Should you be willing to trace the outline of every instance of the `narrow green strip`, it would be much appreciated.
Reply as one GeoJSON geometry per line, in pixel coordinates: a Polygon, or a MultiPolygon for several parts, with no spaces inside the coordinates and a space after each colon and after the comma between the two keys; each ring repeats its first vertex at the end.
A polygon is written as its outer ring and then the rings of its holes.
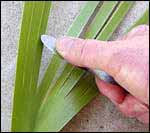
{"type": "Polygon", "coordinates": [[[37,117],[36,126],[34,130],[35,131],[37,132],[42,131],[47,131],[56,132],[60,131],[69,120],[78,112],[95,96],[95,85],[89,81],[93,80],[93,78],[89,75],[90,76],[83,77],[78,83],[73,91],[73,97],[72,95],[67,98],[63,99],[65,98],[58,96],[50,96],[49,99],[51,101],[47,101],[46,105],[45,103],[46,108],[40,110],[39,114],[41,114],[37,117]],[[92,90],[86,92],[85,95],[77,95],[79,94],[77,90],[80,89],[81,91],[81,86],[83,91],[90,90],[87,88],[93,88],[93,91],[90,91],[92,90]],[[88,79],[85,81],[83,80],[88,79]],[[79,96],[81,97],[78,97],[79,96]]]}
{"type": "Polygon", "coordinates": [[[94,12],[99,3],[99,1],[90,1],[86,3],[86,4],[81,11],[74,21],[74,22],[70,27],[67,33],[68,36],[77,37],[79,37],[83,30],[85,26],[94,12]]]}
{"type": "Polygon", "coordinates": [[[97,34],[101,29],[104,24],[109,17],[116,6],[118,2],[116,1],[105,1],[101,7],[99,11],[96,15],[91,24],[89,25],[87,30],[84,36],[84,38],[88,38],[95,37],[97,34]]]}
{"type": "Polygon", "coordinates": [[[54,56],[51,60],[51,61],[48,68],[47,69],[43,78],[39,87],[38,88],[38,92],[37,97],[40,103],[41,99],[43,99],[46,94],[45,94],[49,88],[52,82],[57,71],[59,67],[57,66],[59,66],[61,62],[61,58],[58,58],[58,56],[54,56]]]}
{"type": "Polygon", "coordinates": [[[128,31],[129,31],[133,28],[139,25],[145,24],[149,25],[149,8],[143,13],[145,14],[141,15],[140,19],[139,19],[133,24],[134,25],[130,27],[128,31]]]}
{"type": "Polygon", "coordinates": [[[122,1],[117,8],[109,20],[109,21],[105,26],[98,36],[97,37],[98,40],[108,40],[111,36],[112,34],[123,19],[127,13],[130,8],[132,7],[133,3],[134,2],[129,1],[131,2],[122,1]]]}

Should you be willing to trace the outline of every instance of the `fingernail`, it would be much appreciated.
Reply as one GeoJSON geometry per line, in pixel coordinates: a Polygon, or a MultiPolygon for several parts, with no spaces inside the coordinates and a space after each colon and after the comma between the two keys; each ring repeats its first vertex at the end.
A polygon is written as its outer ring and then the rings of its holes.
{"type": "Polygon", "coordinates": [[[61,55],[64,57],[65,55],[66,57],[66,54],[70,51],[70,47],[71,47],[75,38],[69,37],[63,37],[59,39],[58,39],[56,43],[56,49],[60,54],[61,55]]]}

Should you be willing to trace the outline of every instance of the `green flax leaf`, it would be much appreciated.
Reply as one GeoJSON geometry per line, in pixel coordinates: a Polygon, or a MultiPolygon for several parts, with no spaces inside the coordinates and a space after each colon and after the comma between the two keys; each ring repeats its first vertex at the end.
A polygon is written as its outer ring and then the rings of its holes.
{"type": "Polygon", "coordinates": [[[144,12],[143,16],[142,14],[141,17],[133,24],[134,25],[130,27],[128,31],[135,27],[139,25],[145,24],[149,25],[149,8],[144,12]]]}
{"type": "MultiPolygon", "coordinates": [[[[66,89],[67,89],[67,91],[61,89],[62,91],[67,93],[68,89],[69,86],[70,90],[71,90],[72,86],[71,88],[69,85],[73,86],[77,83],[75,82],[74,81],[78,81],[80,78],[84,73],[84,71],[80,69],[76,68],[70,64],[66,62],[65,67],[61,75],[56,82],[53,87],[52,87],[49,89],[53,91],[51,92],[50,90],[50,93],[54,93],[62,95],[60,94],[62,93],[56,93],[56,91],[60,91],[60,90],[60,88],[60,87],[64,85],[66,80],[68,79],[68,82],[73,80],[70,78],[74,78],[75,74],[76,75],[76,79],[74,79],[72,83],[70,82],[67,88],[66,87],[62,87],[66,89]]],[[[107,3],[109,2],[104,2],[100,8],[97,14],[99,14],[95,16],[94,21],[94,22],[92,20],[92,22],[89,26],[91,30],[95,29],[92,27],[96,25],[96,23],[95,22],[97,22],[98,25],[99,23],[99,21],[96,21],[95,20],[98,20],[99,17],[103,19],[101,24],[99,25],[98,29],[100,30],[108,20],[108,16],[110,16],[112,14],[113,10],[118,4],[118,3],[114,1],[115,2],[107,3]],[[100,12],[103,11],[104,11],[105,7],[107,10],[105,12],[100,15],[100,12]],[[109,8],[109,10],[108,10],[108,6],[112,8],[109,8]],[[110,6],[110,4],[112,5],[114,6],[110,6]],[[101,9],[102,7],[102,10],[101,9]]],[[[90,37],[88,33],[88,37],[84,36],[86,38],[95,38],[96,36],[97,35],[93,33],[95,32],[93,30],[91,34],[90,32],[90,37]]],[[[70,35],[70,30],[68,34],[67,32],[67,35],[70,35]]],[[[95,33],[96,33],[97,33],[97,29],[96,28],[95,33]]],[[[79,21],[81,20],[76,20],[79,21]]],[[[75,28],[76,30],[76,25],[75,28]]],[[[49,92],[48,94],[49,96],[49,92]]],[[[89,33],[89,30],[88,31],[89,33]]]]}
{"type": "Polygon", "coordinates": [[[109,20],[103,29],[99,34],[97,37],[98,40],[104,40],[104,41],[109,39],[110,38],[112,34],[118,26],[125,16],[130,8],[132,7],[133,3],[134,2],[129,1],[131,2],[128,2],[122,1],[116,9],[113,14],[110,18],[109,20]]]}
{"type": "Polygon", "coordinates": [[[24,7],[21,30],[20,36],[18,53],[17,62],[16,77],[15,84],[14,99],[13,104],[12,125],[12,131],[16,132],[17,131],[32,131],[34,126],[35,114],[37,110],[34,102],[35,102],[35,93],[36,91],[38,78],[41,59],[42,51],[43,46],[40,40],[40,36],[45,32],[49,14],[51,3],[52,2],[25,2],[24,7]]]}
{"type": "MultiPolygon", "coordinates": [[[[85,73],[86,72],[69,64],[67,64],[65,69],[64,69],[63,73],[59,78],[56,83],[53,89],[51,90],[54,90],[57,95],[62,95],[63,92],[63,95],[66,95],[80,79],[85,73]],[[68,67],[72,68],[70,72],[70,75],[69,73],[68,75],[69,71],[68,67]],[[56,91],[57,90],[60,92],[56,93],[56,91]],[[60,88],[61,86],[61,90],[60,88]]],[[[133,3],[131,2],[121,2],[117,7],[116,9],[111,15],[109,20],[106,19],[106,21],[107,21],[103,27],[102,31],[99,33],[101,34],[99,34],[97,39],[99,39],[103,38],[103,40],[107,40],[109,38],[106,36],[109,36],[110,37],[117,27],[122,20],[123,18],[122,16],[120,20],[120,11],[121,13],[123,9],[125,11],[121,14],[124,14],[125,17],[125,15],[129,9],[129,7],[131,7],[133,3]],[[106,25],[109,26],[109,25],[113,25],[113,29],[112,27],[108,28],[107,29],[106,25]],[[106,31],[107,32],[109,31],[111,32],[107,35],[105,35],[106,31]],[[116,21],[114,21],[115,19],[116,17],[116,21]],[[122,7],[127,7],[125,8],[122,7]],[[113,21],[110,21],[111,20],[113,21]]],[[[91,38],[95,38],[97,36],[91,36],[91,38]]],[[[104,6],[107,7],[107,5],[104,6]]],[[[100,17],[99,15],[98,17],[100,17]]],[[[99,24],[98,22],[97,24],[99,24]]]]}
{"type": "MultiPolygon", "coordinates": [[[[67,64],[61,76],[57,80],[55,85],[51,89],[50,93],[49,93],[47,98],[40,108],[37,118],[36,123],[35,130],[33,131],[43,131],[41,130],[48,131],[60,131],[63,126],[77,113],[79,112],[81,108],[85,106],[92,98],[98,94],[98,92],[96,88],[93,84],[94,80],[93,79],[90,75],[86,76],[83,79],[83,74],[84,76],[85,72],[79,68],[76,68],[69,64],[67,64]]],[[[96,15],[96,17],[105,18],[105,23],[98,28],[103,31],[104,27],[106,29],[105,25],[107,25],[111,24],[111,21],[108,21],[113,17],[117,18],[118,15],[123,5],[127,7],[123,10],[125,15],[133,3],[131,2],[122,2],[118,4],[116,1],[116,6],[114,10],[110,9],[105,11],[110,12],[109,19],[108,17],[108,13],[102,13],[102,15],[105,14],[107,18],[103,17],[100,15],[96,15]],[[117,11],[118,13],[116,13],[116,9],[117,11]]],[[[116,28],[110,28],[106,30],[110,30],[111,34],[117,27],[123,18],[121,19],[112,22],[115,24],[113,26],[116,28]]],[[[91,38],[95,38],[97,33],[97,29],[96,28],[95,33],[93,31],[91,38]]],[[[93,23],[95,27],[95,25],[94,21],[90,26],[92,30],[93,29],[92,25],[93,23]]],[[[94,18],[95,21],[99,18],[94,18]]],[[[99,23],[99,21],[97,21],[97,26],[99,23]]],[[[105,6],[107,9],[107,4],[105,6]]],[[[86,35],[85,33],[85,37],[86,39],[86,35]]],[[[89,34],[87,34],[88,36],[89,38],[89,34]]],[[[107,38],[107,34],[105,37],[107,38]]],[[[100,10],[98,11],[101,11],[101,7],[100,10]]]]}
{"type": "MultiPolygon", "coordinates": [[[[67,35],[75,37],[79,37],[87,23],[91,16],[94,12],[99,4],[99,2],[97,1],[90,1],[85,4],[85,5],[82,9],[79,15],[76,17],[74,22],[73,23],[70,27],[67,33],[67,35]]],[[[56,73],[59,68],[60,64],[61,64],[62,60],[63,59],[59,58],[59,55],[54,55],[51,60],[50,64],[49,64],[44,76],[44,77],[38,89],[39,90],[38,95],[39,98],[40,96],[40,99],[44,99],[45,96],[46,98],[47,92],[48,94],[50,90],[51,92],[51,88],[50,86],[54,78],[56,73]]],[[[69,64],[66,68],[67,70],[62,73],[62,76],[67,76],[67,71],[73,71],[72,70],[72,66],[69,64]]]]}
{"type": "MultiPolygon", "coordinates": [[[[70,64],[66,63],[63,71],[54,84],[55,85],[51,86],[53,80],[61,64],[62,60],[59,55],[53,56],[42,81],[39,87],[37,85],[42,52],[43,47],[40,40],[40,37],[45,31],[48,19],[51,2],[41,1],[36,2],[25,2],[19,44],[16,75],[14,98],[13,110],[12,123],[12,131],[16,132],[20,131],[55,131],[53,132],[59,131],[86,105],[99,93],[94,82],[94,76],[93,76],[81,69],[75,67],[70,64]]],[[[68,36],[79,37],[83,35],[83,38],[90,38],[104,40],[108,40],[116,29],[127,13],[133,4],[133,2],[123,1],[119,2],[115,1],[107,2],[89,1],[83,8],[69,29],[67,33],[68,36]],[[91,16],[93,17],[91,21],[91,16]],[[85,34],[83,34],[84,30],[85,34]]],[[[149,9],[144,14],[139,20],[134,23],[133,27],[140,24],[148,23],[149,19],[148,15],[149,9]]]]}

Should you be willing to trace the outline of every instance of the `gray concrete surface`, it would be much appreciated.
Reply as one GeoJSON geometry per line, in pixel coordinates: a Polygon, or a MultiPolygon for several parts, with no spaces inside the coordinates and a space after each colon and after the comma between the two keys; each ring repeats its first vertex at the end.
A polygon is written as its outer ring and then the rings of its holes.
{"type": "MultiPolygon", "coordinates": [[[[2,23],[1,32],[2,32],[1,37],[2,38],[1,43],[1,47],[2,51],[1,56],[1,73],[2,71],[1,78],[1,127],[2,125],[1,131],[10,131],[11,121],[12,101],[14,84],[15,74],[15,67],[17,51],[17,45],[19,33],[22,8],[23,2],[11,1],[1,1],[1,25],[2,23]]],[[[141,123],[134,119],[125,118],[115,107],[108,99],[103,96],[99,95],[90,103],[83,109],[66,125],[62,131],[79,131],[98,131],[102,132],[113,131],[127,131],[131,132],[132,131],[137,132],[148,131],[148,126],[141,123]]],[[[47,34],[57,37],[64,35],[77,14],[85,3],[85,1],[74,1],[62,2],[54,1],[49,21],[47,30],[47,34]]],[[[112,38],[113,39],[120,37],[124,32],[127,27],[128,27],[145,11],[150,2],[138,1],[129,12],[125,19],[114,34],[112,38]]],[[[42,67],[40,72],[41,78],[42,76],[51,56],[47,49],[44,49],[44,52],[42,60],[42,67]]]]}

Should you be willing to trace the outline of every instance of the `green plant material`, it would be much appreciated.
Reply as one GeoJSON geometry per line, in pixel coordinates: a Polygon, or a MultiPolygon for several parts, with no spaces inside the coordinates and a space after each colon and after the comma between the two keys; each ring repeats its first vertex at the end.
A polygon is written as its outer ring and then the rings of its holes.
{"type": "MultiPolygon", "coordinates": [[[[108,4],[108,2],[104,2],[99,10],[97,14],[90,25],[88,31],[89,33],[89,30],[90,28],[92,32],[90,33],[90,37],[88,33],[88,36],[88,37],[93,38],[97,37],[96,36],[97,30],[98,29],[100,30],[107,21],[108,20],[108,16],[110,16],[111,15],[113,10],[117,5],[118,3],[114,1],[115,2],[110,2],[109,5],[108,4]],[[94,26],[95,28],[96,22],[100,24],[99,27],[96,29],[92,27],[94,26]],[[103,19],[104,20],[100,23],[98,22],[100,21],[97,21],[99,17],[103,19]],[[104,12],[106,13],[103,13],[100,12],[104,11],[102,12],[106,11],[104,12]],[[110,8],[108,9],[108,5],[110,8]],[[107,10],[105,11],[105,7],[107,10]],[[101,15],[99,14],[101,13],[101,15]]],[[[55,86],[52,86],[48,88],[49,90],[47,94],[48,96],[50,92],[51,93],[52,93],[51,90],[55,93],[57,94],[56,91],[59,91],[58,95],[59,94],[60,94],[59,88],[62,86],[68,77],[73,77],[69,75],[72,73],[70,72],[74,73],[72,75],[76,74],[76,77],[81,77],[83,73],[83,70],[79,69],[72,66],[71,64],[67,63],[66,64],[64,70],[59,78],[54,85],[55,86]],[[73,70],[74,68],[75,68],[75,70],[73,70]],[[77,69],[78,69],[78,71],[76,70],[77,69]],[[78,76],[79,75],[81,76],[78,76]]],[[[72,30],[74,33],[74,28],[75,30],[76,29],[78,22],[75,22],[73,23],[74,27],[73,29],[73,26],[72,25],[69,31],[70,32],[66,34],[69,36],[74,34],[71,33],[72,30]]],[[[49,70],[49,72],[48,70],[44,77],[48,79],[50,79],[47,77],[49,77],[53,70],[49,70]]],[[[75,20],[80,22],[80,19],[77,19],[75,20]]],[[[72,85],[70,81],[70,85],[74,86],[75,83],[73,84],[72,85]]],[[[41,88],[38,90],[42,90],[45,88],[41,88]]],[[[51,67],[51,64],[50,64],[48,68],[51,67]]],[[[45,83],[44,82],[44,79],[43,82],[41,84],[45,83]]],[[[76,79],[77,81],[80,79],[76,79]]],[[[66,92],[63,90],[62,88],[63,92],[66,92]]],[[[82,12],[80,13],[83,13],[83,9],[82,12]]],[[[85,36],[84,36],[84,37],[88,38],[85,36]]],[[[68,79],[69,81],[71,80],[69,79],[68,79]]],[[[89,4],[91,3],[86,3],[89,4]]],[[[81,30],[80,33],[82,32],[81,30]]],[[[85,7],[84,9],[86,9],[85,7]]],[[[79,16],[81,16],[80,14],[79,16]]],[[[82,16],[84,16],[83,14],[82,16]]],[[[87,21],[86,23],[88,23],[87,21]]]]}
{"type": "Polygon", "coordinates": [[[113,11],[114,9],[115,11],[115,7],[120,3],[116,1],[107,1],[103,3],[100,9],[96,15],[92,22],[88,27],[85,33],[84,38],[89,38],[96,37],[96,36],[101,29],[102,29],[104,25],[107,21],[111,15],[113,11]]]}
{"type": "MultiPolygon", "coordinates": [[[[99,2],[97,1],[91,1],[87,2],[85,6],[83,8],[80,13],[75,19],[75,20],[71,26],[70,27],[68,31],[67,35],[75,37],[79,37],[82,32],[84,28],[91,16],[94,12],[99,4],[99,2]]],[[[60,64],[61,64],[62,60],[63,59],[59,58],[59,55],[56,55],[52,57],[50,64],[49,64],[44,76],[44,77],[38,89],[39,90],[38,95],[40,103],[42,98],[43,100],[45,96],[46,98],[47,93],[52,89],[49,88],[51,88],[50,86],[54,78],[56,73],[59,68],[60,64]]],[[[70,66],[72,65],[68,65],[66,68],[67,70],[63,75],[62,73],[62,77],[65,73],[65,76],[70,69],[70,72],[72,68],[70,66]]]]}
{"type": "Polygon", "coordinates": [[[143,24],[149,24],[149,7],[145,12],[140,18],[134,25],[135,26],[143,24]]]}
{"type": "MultiPolygon", "coordinates": [[[[12,131],[32,131],[34,127],[34,123],[36,115],[36,111],[37,111],[39,107],[39,103],[43,93],[39,94],[41,95],[36,95],[38,91],[37,90],[37,82],[42,51],[43,46],[40,40],[40,36],[44,33],[46,28],[51,2],[25,2],[23,15],[21,31],[19,45],[17,66],[16,75],[15,87],[14,98],[13,112],[12,121],[12,131]]],[[[80,24],[82,23],[83,24],[78,27],[82,29],[85,25],[87,21],[99,3],[100,2],[88,2],[84,8],[79,18],[77,18],[78,22],[80,19],[80,24]],[[83,14],[83,18],[81,17],[83,14]]],[[[54,57],[52,61],[52,66],[48,69],[54,70],[52,74],[56,73],[55,72],[55,67],[56,65],[57,67],[60,62],[60,58],[54,57]]],[[[72,31],[72,32],[75,36],[77,33],[73,32],[73,29],[76,29],[77,27],[74,23],[69,31],[72,31]]],[[[44,82],[46,83],[52,78],[48,77],[47,81],[44,82]]],[[[50,76],[53,78],[54,75],[50,76]]],[[[42,92],[44,92],[43,89],[42,92]]],[[[80,32],[79,30],[78,33],[80,32]]]]}
{"type": "MultiPolygon", "coordinates": [[[[71,93],[65,97],[52,95],[50,93],[49,99],[44,105],[39,111],[39,114],[36,121],[36,125],[34,131],[38,132],[43,131],[48,131],[55,132],[60,131],[71,118],[78,112],[82,109],[82,107],[86,105],[96,94],[95,92],[98,90],[95,89],[95,85],[90,81],[93,79],[90,75],[87,76],[82,78],[76,85],[75,89],[72,90],[72,93],[71,93]],[[93,90],[91,89],[88,88],[93,88],[93,90]],[[84,81],[85,79],[86,77],[86,81],[84,81]],[[80,91],[77,90],[79,89],[80,91]]],[[[94,83],[94,80],[93,81],[94,83]]]]}
{"type": "Polygon", "coordinates": [[[97,37],[98,40],[104,40],[102,41],[108,40],[111,36],[112,34],[118,26],[125,16],[130,8],[132,7],[133,3],[134,2],[129,1],[131,2],[122,1],[116,9],[113,14],[110,18],[109,20],[105,26],[102,30],[97,37]]]}
{"type": "MultiPolygon", "coordinates": [[[[90,77],[91,79],[89,80],[89,75],[87,76],[83,76],[85,77],[84,79],[82,75],[82,77],[73,88],[65,97],[65,98],[68,97],[68,100],[75,103],[75,105],[80,105],[80,108],[74,115],[88,103],[93,99],[91,98],[93,98],[99,93],[94,85],[84,90],[84,88],[81,84],[81,83],[86,85],[88,83],[87,87],[88,86],[94,83],[93,77],[90,77]],[[75,99],[71,99],[70,97],[75,97],[75,99]],[[83,100],[85,101],[83,103],[79,103],[83,100]],[[78,84],[80,85],[82,86],[78,86],[78,84]],[[83,96],[81,99],[81,95],[83,96]],[[74,92],[75,91],[77,92],[74,92]]],[[[150,16],[146,15],[148,16],[144,15],[147,13],[143,13],[145,14],[139,19],[135,22],[134,26],[139,24],[147,24],[149,20],[148,17],[150,16]],[[143,16],[147,17],[147,19],[145,18],[146,21],[141,21],[141,18],[143,18],[143,16]],[[138,24],[137,23],[138,21],[138,24]]],[[[118,16],[119,18],[119,16],[116,12],[111,16],[113,17],[109,19],[112,20],[118,16]]],[[[115,19],[121,21],[119,22],[114,22],[113,20],[113,22],[117,24],[115,25],[113,26],[117,28],[116,26],[118,24],[119,26],[119,23],[124,19],[122,18],[120,19],[115,19]]],[[[131,5],[126,6],[126,9],[129,10],[128,6],[129,8],[130,6],[130,9],[133,3],[130,3],[131,5]]],[[[117,8],[121,7],[121,9],[116,11],[121,12],[123,10],[121,5],[117,8]]],[[[105,40],[109,39],[106,35],[106,38],[102,38],[105,40]]],[[[108,20],[108,24],[109,26],[109,22],[110,22],[110,25],[112,21],[109,21],[108,20]]],[[[102,31],[105,32],[106,28],[104,28],[105,29],[100,32],[102,33],[102,31]]],[[[111,35],[112,33],[112,29],[110,29],[111,35]]],[[[102,37],[100,35],[99,38],[96,39],[99,39],[102,37]]],[[[125,13],[121,13],[124,15],[125,17],[125,13]]],[[[106,23],[105,27],[108,25],[106,23]]],[[[110,37],[111,37],[109,33],[108,35],[110,37]]],[[[68,107],[66,107],[65,110],[67,110],[66,108],[68,107]]],[[[115,30],[114,28],[113,30],[115,30]]],[[[102,35],[104,34],[100,34],[102,35]]],[[[69,106],[69,104],[67,105],[69,106]]],[[[67,108],[69,109],[71,108],[67,108]]]]}
{"type": "MultiPolygon", "coordinates": [[[[35,130],[34,131],[45,131],[60,131],[63,126],[78,112],[79,112],[81,108],[85,106],[90,100],[98,94],[98,92],[95,86],[91,86],[93,85],[93,77],[88,80],[89,78],[81,78],[85,73],[84,71],[78,68],[76,68],[69,64],[67,64],[62,74],[56,82],[56,83],[48,95],[48,97],[42,105],[39,111],[38,116],[36,122],[35,130]]],[[[126,8],[124,8],[125,15],[132,4],[132,2],[120,2],[115,11],[114,10],[112,14],[112,9],[110,12],[112,17],[110,17],[111,20],[115,20],[112,18],[118,18],[119,14],[120,14],[119,11],[122,11],[122,7],[126,6],[126,8]],[[115,12],[117,9],[118,13],[115,12]]],[[[105,27],[101,30],[106,33],[106,30],[102,30],[105,29],[110,30],[110,31],[112,35],[112,30],[115,31],[115,29],[119,24],[123,18],[122,16],[122,19],[117,20],[113,22],[115,28],[110,28],[108,29],[104,26],[109,25],[113,23],[107,19],[106,19],[105,25],[102,25],[101,26],[105,27]]],[[[91,38],[95,38],[96,32],[97,34],[97,28],[93,33],[91,37],[91,38]]],[[[106,17],[109,16],[105,12],[106,17]]],[[[100,30],[103,27],[99,27],[100,30]]],[[[107,38],[107,34],[105,37],[107,38]]],[[[99,15],[96,16],[100,17],[99,15]]],[[[105,18],[104,15],[103,18],[105,18]]]]}
{"type": "MultiPolygon", "coordinates": [[[[67,64],[61,76],[59,77],[54,86],[51,86],[52,81],[59,67],[62,60],[59,55],[53,56],[49,66],[39,87],[37,87],[38,78],[41,59],[42,49],[43,47],[40,40],[40,36],[44,33],[46,28],[51,2],[40,1],[36,2],[25,2],[24,10],[21,29],[18,54],[16,76],[14,98],[13,110],[12,123],[12,131],[16,132],[20,131],[60,131],[71,118],[76,114],[98,94],[95,84],[93,84],[95,78],[89,74],[86,74],[81,68],[76,68],[69,64],[67,64]]],[[[109,9],[106,2],[102,2],[100,7],[84,36],[86,38],[94,38],[107,40],[115,30],[127,12],[130,7],[131,7],[132,3],[123,1],[119,2],[114,1],[109,5],[109,9]],[[119,17],[121,13],[123,17],[119,17]],[[100,22],[99,19],[103,19],[100,22]],[[109,26],[112,25],[113,27],[109,26]]],[[[90,18],[93,14],[100,2],[93,1],[89,1],[82,10],[69,30],[67,34],[71,36],[78,37],[80,36],[87,24],[90,18]]],[[[142,22],[147,22],[144,20],[142,19],[142,22]]]]}
{"type": "Polygon", "coordinates": [[[79,14],[75,19],[71,26],[70,27],[67,33],[67,35],[74,37],[79,37],[82,32],[84,29],[84,28],[92,15],[95,11],[97,7],[98,6],[103,2],[95,1],[90,1],[88,2],[87,2],[79,14]]]}
{"type": "Polygon", "coordinates": [[[14,101],[13,105],[12,124],[12,131],[16,132],[17,131],[32,131],[32,130],[34,126],[35,115],[37,110],[34,102],[35,102],[35,93],[37,88],[37,84],[38,78],[41,59],[43,45],[41,43],[40,38],[41,34],[45,32],[49,14],[51,3],[52,2],[43,2],[40,1],[36,2],[25,2],[24,7],[21,30],[20,36],[18,53],[17,62],[16,77],[15,84],[14,101]]]}
{"type": "MultiPolygon", "coordinates": [[[[65,95],[70,91],[73,87],[85,73],[86,72],[81,69],[77,68],[69,64],[67,64],[62,74],[57,81],[53,89],[52,87],[52,90],[56,91],[56,90],[60,91],[56,94],[58,94],[62,95],[62,93],[60,92],[66,93],[66,94],[63,94],[65,95]],[[63,87],[60,89],[61,86],[65,86],[63,87]],[[72,68],[73,69],[68,69],[68,68],[72,68]],[[62,89],[64,91],[61,91],[62,89]],[[70,70],[72,71],[69,71],[70,70]]],[[[117,27],[123,18],[118,20],[119,14],[120,16],[120,11],[124,10],[125,13],[126,11],[126,14],[129,9],[128,7],[132,7],[130,6],[134,3],[130,2],[121,2],[118,6],[115,11],[113,14],[112,12],[112,17],[109,18],[112,20],[114,20],[114,18],[117,18],[115,22],[113,23],[113,27],[114,27],[118,28],[117,27]],[[124,9],[122,9],[122,7],[127,7],[124,9]],[[116,10],[118,11],[117,13],[116,10]],[[124,5],[126,6],[123,6],[124,5]]],[[[106,25],[105,27],[104,25],[101,33],[101,36],[98,36],[98,39],[101,39],[103,36],[103,40],[107,40],[108,38],[106,34],[105,35],[105,39],[103,35],[103,33],[105,33],[110,30],[110,33],[112,33],[107,35],[110,36],[113,32],[114,30],[115,32],[115,28],[110,27],[110,29],[107,29],[106,25]]],[[[112,24],[112,22],[107,20],[106,18],[106,21],[109,21],[105,24],[108,26],[112,24]]],[[[97,36],[91,36],[91,38],[95,38],[97,36]]],[[[101,25],[100,30],[102,26],[103,25],[101,25]]],[[[106,5],[105,5],[106,7],[108,6],[106,5]]],[[[97,24],[99,24],[98,22],[97,24]]]]}
{"type": "Polygon", "coordinates": [[[128,31],[137,26],[143,24],[147,24],[148,26],[149,22],[149,8],[144,12],[143,16],[142,14],[141,17],[133,24],[134,25],[130,27],[128,31]]]}

